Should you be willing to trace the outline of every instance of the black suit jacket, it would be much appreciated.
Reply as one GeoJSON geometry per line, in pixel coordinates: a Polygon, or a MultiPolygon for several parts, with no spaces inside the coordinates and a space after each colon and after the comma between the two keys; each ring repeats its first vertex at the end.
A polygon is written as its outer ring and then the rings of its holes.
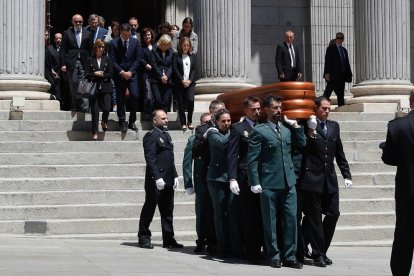
{"type": "Polygon", "coordinates": [[[61,69],[60,62],[60,55],[58,51],[57,50],[56,45],[49,45],[47,49],[49,51],[51,60],[51,68],[58,74],[60,74],[60,67],[61,69]]]}
{"type": "Polygon", "coordinates": [[[174,183],[174,178],[178,177],[175,165],[174,159],[173,144],[170,136],[168,132],[161,130],[157,128],[153,128],[152,130],[146,133],[143,139],[144,154],[146,162],[146,172],[145,181],[155,183],[155,180],[162,178],[165,181],[166,185],[172,186],[174,183]]]}
{"type": "MultiPolygon", "coordinates": [[[[325,183],[327,184],[327,193],[334,193],[338,192],[338,183],[334,163],[334,158],[344,178],[351,180],[351,175],[348,163],[344,154],[342,142],[340,136],[340,130],[339,125],[337,122],[330,120],[326,120],[327,134],[325,135],[321,127],[319,121],[316,130],[316,136],[314,137],[307,136],[307,144],[303,154],[301,174],[299,181],[299,186],[301,190],[319,193],[323,193],[325,183]]],[[[304,132],[307,134],[307,128],[304,132]]]]}
{"type": "Polygon", "coordinates": [[[82,60],[82,65],[86,73],[85,77],[93,82],[97,82],[97,87],[100,88],[102,93],[112,93],[113,88],[111,80],[113,73],[113,64],[111,58],[107,56],[103,56],[99,67],[96,57],[92,56],[82,60]],[[104,71],[104,77],[98,77],[93,73],[96,71],[104,71]]]}
{"type": "MultiPolygon", "coordinates": [[[[291,65],[291,59],[288,47],[285,41],[283,44],[279,44],[277,47],[276,51],[275,62],[278,73],[278,75],[285,74],[287,69],[292,68],[291,65]]],[[[295,45],[293,45],[294,52],[295,56],[295,62],[294,62],[297,72],[300,73],[302,72],[298,47],[295,45]]]]}
{"type": "Polygon", "coordinates": [[[126,72],[130,72],[134,75],[137,73],[138,65],[141,60],[141,55],[140,46],[137,39],[129,38],[128,47],[126,54],[125,54],[122,40],[119,36],[110,42],[109,55],[113,61],[114,73],[115,77],[119,77],[119,73],[122,71],[126,72]]]}
{"type": "Polygon", "coordinates": [[[328,47],[326,51],[325,60],[324,72],[324,76],[329,73],[331,80],[337,81],[352,82],[352,72],[349,61],[347,49],[341,46],[344,52],[345,57],[344,64],[342,64],[338,48],[336,44],[335,44],[328,47]]]}
{"type": "Polygon", "coordinates": [[[414,121],[414,110],[409,113],[409,114],[402,118],[393,120],[389,122],[388,127],[386,142],[383,150],[382,159],[385,164],[393,166],[397,166],[397,171],[395,181],[395,196],[396,200],[414,200],[414,121]]]}
{"type": "MultiPolygon", "coordinates": [[[[175,85],[179,87],[183,87],[182,82],[184,78],[183,79],[184,71],[184,66],[182,56],[182,54],[178,53],[174,53],[173,56],[172,63],[172,67],[173,73],[172,78],[175,85]]],[[[196,56],[192,54],[188,57],[190,57],[190,69],[189,80],[191,80],[192,84],[195,84],[196,78],[196,67],[197,69],[196,60],[196,56]]]]}
{"type": "Polygon", "coordinates": [[[79,54],[81,59],[86,59],[91,54],[93,43],[93,39],[91,38],[91,34],[84,26],[82,29],[82,36],[80,48],[77,44],[76,36],[75,31],[73,27],[67,29],[63,34],[61,46],[60,51],[60,62],[61,66],[66,66],[68,70],[73,70],[76,64],[79,54]]]}
{"type": "Polygon", "coordinates": [[[227,163],[228,161],[228,175],[229,179],[235,179],[241,183],[247,183],[247,155],[249,140],[249,135],[252,130],[251,126],[246,119],[242,120],[244,121],[233,124],[230,129],[230,134],[228,146],[227,163]]]}
{"type": "Polygon", "coordinates": [[[164,72],[167,77],[168,77],[168,83],[172,83],[171,76],[172,78],[172,60],[173,52],[171,48],[166,51],[165,54],[165,58],[163,58],[163,55],[161,50],[157,47],[157,48],[151,50],[151,64],[152,68],[151,73],[149,79],[150,82],[155,83],[162,80],[161,79],[164,72]]]}

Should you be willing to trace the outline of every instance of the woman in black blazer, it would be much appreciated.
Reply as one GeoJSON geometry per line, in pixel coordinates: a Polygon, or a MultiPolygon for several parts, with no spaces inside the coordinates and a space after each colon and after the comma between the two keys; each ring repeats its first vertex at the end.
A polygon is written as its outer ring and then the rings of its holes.
{"type": "Polygon", "coordinates": [[[172,73],[172,60],[173,52],[171,46],[171,37],[168,35],[162,35],[158,41],[156,49],[152,49],[151,54],[151,66],[152,68],[149,80],[151,85],[151,89],[154,99],[154,109],[163,109],[167,113],[170,109],[171,104],[172,88],[172,83],[171,79],[172,73]]]}
{"type": "Polygon", "coordinates": [[[178,47],[178,52],[173,54],[173,78],[174,88],[178,97],[178,112],[183,131],[187,130],[187,126],[190,130],[194,129],[192,122],[192,117],[194,109],[194,94],[196,75],[196,56],[192,52],[192,47],[191,40],[187,37],[182,37],[179,42],[178,47]],[[186,122],[185,111],[186,109],[188,113],[186,122]]]}
{"type": "Polygon", "coordinates": [[[81,60],[86,73],[85,78],[93,82],[97,82],[97,90],[94,97],[90,98],[90,103],[92,119],[92,128],[93,140],[98,140],[98,135],[99,110],[101,106],[103,111],[101,124],[103,131],[107,131],[107,125],[109,114],[111,107],[111,94],[113,89],[111,81],[113,73],[113,64],[111,58],[105,54],[105,43],[102,39],[97,39],[93,47],[93,56],[87,58],[87,60],[81,60]]]}

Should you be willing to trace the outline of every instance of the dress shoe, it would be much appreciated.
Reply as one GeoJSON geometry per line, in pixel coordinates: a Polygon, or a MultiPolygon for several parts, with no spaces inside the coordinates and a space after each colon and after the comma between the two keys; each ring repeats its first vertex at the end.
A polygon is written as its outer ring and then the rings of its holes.
{"type": "Polygon", "coordinates": [[[270,264],[271,267],[277,268],[281,268],[281,261],[278,259],[274,260],[272,260],[270,264]]]}
{"type": "Polygon", "coordinates": [[[302,269],[303,267],[302,263],[301,263],[296,260],[286,260],[288,261],[284,261],[283,264],[284,267],[288,267],[298,269],[302,269]]]}
{"type": "Polygon", "coordinates": [[[183,245],[178,243],[174,240],[170,242],[163,242],[163,248],[181,248],[185,247],[183,245]]]}
{"type": "Polygon", "coordinates": [[[96,133],[94,133],[92,139],[92,140],[97,141],[98,139],[98,134],[96,133]]]}
{"type": "Polygon", "coordinates": [[[128,124],[128,128],[134,131],[138,131],[138,129],[135,124],[136,123],[131,123],[133,124],[128,124]]]}
{"type": "Polygon", "coordinates": [[[106,132],[108,128],[107,129],[107,124],[103,122],[101,122],[101,125],[103,132],[106,132]]]}
{"type": "Polygon", "coordinates": [[[141,248],[148,249],[152,249],[154,248],[153,244],[149,243],[138,243],[138,246],[141,248]]]}
{"type": "Polygon", "coordinates": [[[182,130],[185,132],[187,130],[187,126],[186,125],[182,125],[182,130]]]}
{"type": "Polygon", "coordinates": [[[214,245],[207,245],[206,250],[206,251],[208,254],[209,255],[215,255],[217,252],[216,246],[214,245]]]}
{"type": "Polygon", "coordinates": [[[332,265],[332,263],[333,263],[331,259],[326,256],[324,256],[324,260],[327,265],[332,265]]]}
{"type": "Polygon", "coordinates": [[[325,261],[323,256],[320,256],[314,259],[314,265],[320,267],[326,267],[327,265],[327,263],[325,261]]]}
{"type": "Polygon", "coordinates": [[[187,126],[189,130],[193,130],[194,128],[195,127],[191,124],[193,123],[188,123],[187,126]]]}
{"type": "Polygon", "coordinates": [[[128,128],[128,126],[126,122],[124,122],[120,124],[121,132],[127,132],[128,128]]]}
{"type": "Polygon", "coordinates": [[[194,252],[197,253],[203,253],[205,251],[206,247],[205,245],[199,244],[194,248],[194,252]]]}

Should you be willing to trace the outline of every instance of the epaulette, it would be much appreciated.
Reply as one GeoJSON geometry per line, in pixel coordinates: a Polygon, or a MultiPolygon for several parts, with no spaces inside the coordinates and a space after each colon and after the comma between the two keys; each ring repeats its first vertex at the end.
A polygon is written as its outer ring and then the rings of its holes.
{"type": "Polygon", "coordinates": [[[390,123],[399,119],[400,119],[404,117],[400,117],[393,119],[388,122],[390,123]]]}
{"type": "Polygon", "coordinates": [[[339,123],[337,121],[328,119],[329,122],[332,123],[339,125],[339,123]]]}
{"type": "Polygon", "coordinates": [[[257,125],[253,128],[261,128],[266,126],[266,124],[265,123],[261,123],[257,125]]]}

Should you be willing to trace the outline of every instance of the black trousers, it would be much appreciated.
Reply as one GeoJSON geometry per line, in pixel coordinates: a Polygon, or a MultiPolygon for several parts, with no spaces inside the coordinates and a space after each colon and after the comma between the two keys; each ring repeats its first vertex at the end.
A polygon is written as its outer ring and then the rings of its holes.
{"type": "Polygon", "coordinates": [[[238,176],[238,182],[240,189],[240,195],[239,195],[241,215],[242,230],[244,245],[246,259],[253,260],[258,260],[261,256],[261,249],[264,244],[264,236],[262,218],[261,214],[260,195],[252,193],[249,187],[247,182],[247,178],[246,171],[239,171],[238,176]]]}
{"type": "Polygon", "coordinates": [[[172,185],[165,185],[164,189],[160,191],[156,187],[154,180],[150,179],[146,179],[145,184],[145,193],[146,191],[145,201],[141,212],[139,224],[138,239],[140,243],[147,243],[151,242],[151,232],[149,228],[153,218],[157,204],[161,216],[162,236],[163,242],[170,242],[174,239],[173,222],[174,196],[174,191],[172,185]]]}
{"type": "Polygon", "coordinates": [[[155,83],[151,82],[151,89],[154,101],[154,109],[163,109],[166,113],[170,111],[172,94],[172,86],[169,84],[164,84],[160,82],[155,83]]]}
{"type": "Polygon", "coordinates": [[[117,115],[119,119],[119,124],[120,126],[125,123],[126,119],[126,105],[128,105],[130,110],[129,120],[129,124],[135,123],[136,119],[136,114],[138,107],[138,100],[139,94],[138,79],[136,75],[133,75],[130,80],[126,80],[118,76],[115,77],[114,80],[116,90],[117,110],[117,115]],[[127,87],[129,91],[129,98],[127,99],[125,94],[127,87]]]}
{"type": "Polygon", "coordinates": [[[312,248],[312,255],[316,257],[322,256],[326,256],[326,253],[331,243],[340,213],[339,210],[339,193],[334,193],[330,194],[326,193],[321,194],[319,193],[304,191],[303,193],[304,197],[303,202],[304,206],[303,211],[307,219],[307,227],[308,238],[312,248]],[[326,215],[325,216],[322,222],[322,214],[326,215]]]}
{"type": "Polygon", "coordinates": [[[281,79],[280,77],[280,82],[292,81],[296,81],[297,79],[298,72],[296,68],[286,68],[284,71],[285,78],[281,79]]]}
{"type": "Polygon", "coordinates": [[[102,115],[102,122],[107,123],[108,121],[109,113],[111,109],[111,94],[109,93],[102,93],[99,91],[97,91],[96,97],[90,98],[90,103],[92,119],[92,133],[98,133],[99,113],[99,112],[101,108],[103,112],[102,115]]]}
{"type": "Polygon", "coordinates": [[[179,87],[175,88],[178,101],[178,112],[181,124],[182,125],[186,125],[188,121],[188,123],[192,123],[192,117],[194,109],[194,93],[195,85],[192,85],[187,88],[179,87]],[[187,114],[187,119],[186,121],[185,112],[187,109],[188,115],[187,114]]]}
{"type": "Polygon", "coordinates": [[[334,91],[337,97],[338,105],[339,106],[343,106],[345,103],[344,99],[345,81],[343,80],[330,80],[332,81],[328,81],[324,92],[323,96],[329,99],[333,91],[334,91]]]}
{"type": "Polygon", "coordinates": [[[412,199],[396,199],[396,223],[390,263],[391,267],[392,274],[396,276],[408,276],[410,273],[412,262],[413,257],[414,241],[414,228],[413,219],[414,207],[414,203],[412,199]]]}

